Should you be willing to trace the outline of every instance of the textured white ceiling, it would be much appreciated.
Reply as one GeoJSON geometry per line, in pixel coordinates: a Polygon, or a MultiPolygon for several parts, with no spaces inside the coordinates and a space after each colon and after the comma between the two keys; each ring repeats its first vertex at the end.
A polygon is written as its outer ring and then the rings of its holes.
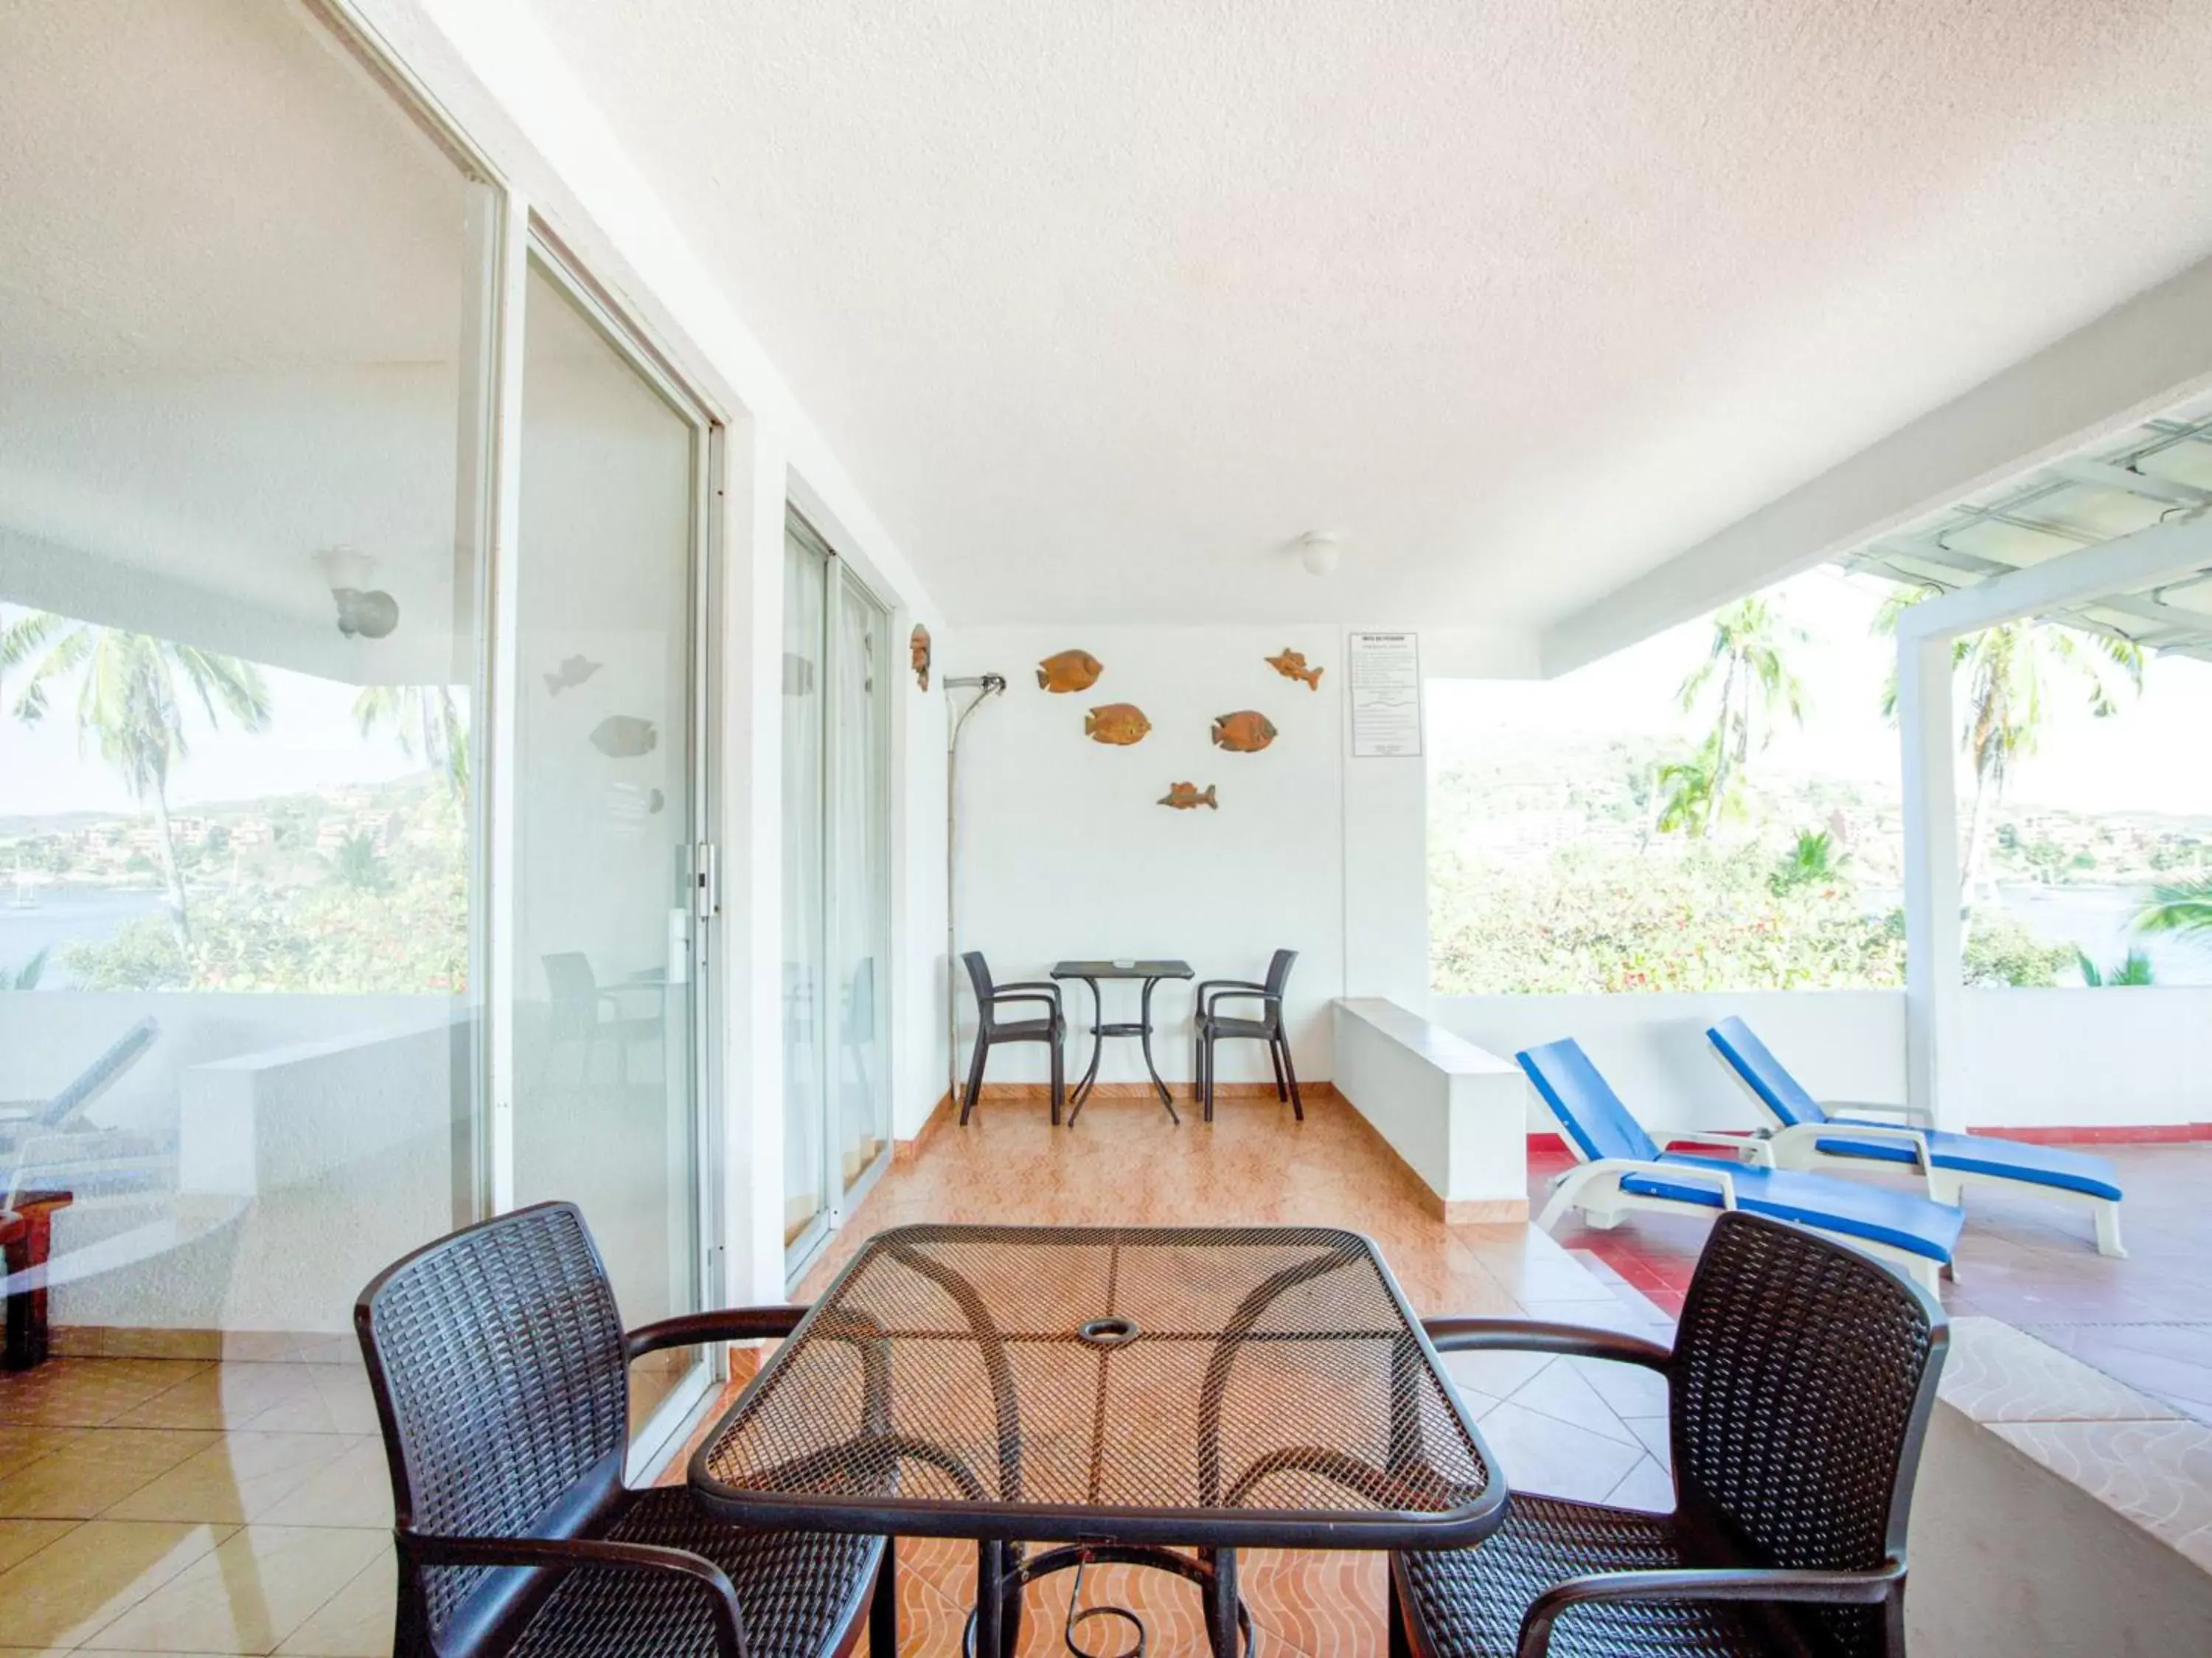
{"type": "Polygon", "coordinates": [[[1717,0],[1224,0],[1036,4],[1036,0],[531,1],[545,26],[956,619],[1213,620],[1401,617],[1538,626],[1571,611],[2212,249],[2211,7],[2198,0],[1887,0],[1745,6],[1717,0]],[[1327,582],[1303,575],[1280,544],[1310,527],[1342,533],[1343,572],[1327,582]]]}

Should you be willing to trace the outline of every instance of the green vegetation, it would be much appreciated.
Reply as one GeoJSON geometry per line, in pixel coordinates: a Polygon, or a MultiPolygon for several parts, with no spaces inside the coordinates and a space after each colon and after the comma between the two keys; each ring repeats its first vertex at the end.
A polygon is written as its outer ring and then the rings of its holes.
{"type": "MultiPolygon", "coordinates": [[[[1893,985],[1903,983],[1899,807],[1893,789],[1763,775],[1758,759],[1785,722],[1803,722],[1809,697],[1792,656],[1807,638],[1773,594],[1729,605],[1712,616],[1703,658],[1678,686],[1675,704],[1695,722],[1681,739],[1501,735],[1499,758],[1459,767],[1437,780],[1431,877],[1433,983],[1445,993],[1519,993],[1893,985]]],[[[1973,777],[1962,851],[1962,978],[1972,985],[2043,986],[2148,984],[2149,961],[2140,949],[2106,969],[1997,909],[1997,885],[2160,885],[2138,929],[2212,933],[2212,836],[2199,821],[2008,809],[2004,793],[2019,759],[2034,753],[2060,696],[2081,694],[2095,716],[2112,716],[2143,682],[2143,653],[2132,643],[2029,620],[1988,630],[1954,644],[1962,751],[1973,777]]],[[[1875,635],[1893,635],[1902,612],[1933,590],[1900,587],[1874,613],[1875,635]]],[[[1894,717],[1894,681],[1867,689],[1869,707],[1894,717]]]]}
{"type": "MultiPolygon", "coordinates": [[[[465,990],[469,913],[462,819],[444,788],[419,780],[377,790],[374,812],[381,833],[357,828],[336,837],[328,856],[274,844],[232,856],[224,883],[196,894],[191,940],[183,946],[161,918],[148,916],[125,924],[110,942],[70,947],[60,960],[81,984],[95,990],[458,994],[465,990]]],[[[289,802],[307,816],[301,838],[312,844],[319,819],[333,816],[312,797],[289,802]]]]}
{"type": "Polygon", "coordinates": [[[48,949],[41,948],[20,966],[11,971],[0,968],[0,991],[26,992],[37,989],[51,954],[48,949]]]}
{"type": "Polygon", "coordinates": [[[1442,854],[1431,863],[1433,978],[1437,990],[1447,993],[1540,994],[1900,985],[1905,973],[1901,919],[1867,913],[1850,883],[1814,880],[1773,888],[1773,858],[1755,845],[1729,850],[1698,846],[1678,856],[1600,847],[1561,847],[1541,863],[1442,854]]]}
{"type": "Polygon", "coordinates": [[[2091,957],[2077,948],[2075,951],[2077,968],[2086,986],[2091,988],[2146,986],[2155,983],[2152,965],[2145,953],[2139,949],[2130,949],[2123,962],[2109,969],[2101,969],[2091,957]]]}
{"type": "Polygon", "coordinates": [[[2212,878],[2201,878],[2192,881],[2158,887],[2152,900],[2136,917],[2136,925],[2139,931],[2212,934],[2212,878]]]}

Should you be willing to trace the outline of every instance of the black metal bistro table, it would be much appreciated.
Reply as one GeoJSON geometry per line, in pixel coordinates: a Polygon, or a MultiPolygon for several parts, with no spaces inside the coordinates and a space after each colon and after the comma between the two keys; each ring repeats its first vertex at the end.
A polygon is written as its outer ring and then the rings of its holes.
{"type": "Polygon", "coordinates": [[[869,1239],[701,1445],[688,1471],[696,1497],[718,1517],[745,1526],[978,1540],[974,1652],[997,1658],[1016,1648],[1025,1583],[1087,1563],[1135,1564],[1172,1571],[1200,1584],[1213,1653],[1227,1658],[1250,1623],[1237,1593],[1237,1548],[1431,1549],[1476,1543],[1503,1521],[1507,1491],[1419,1323],[1370,1240],[1327,1228],[1082,1228],[921,1225],[891,1229],[869,1239]],[[1060,1545],[1029,1557],[1024,1544],[1060,1545]]]}
{"type": "Polygon", "coordinates": [[[1089,1065],[1072,1094],[1068,1125],[1073,1127],[1096,1081],[1104,1039],[1109,1037],[1139,1037],[1146,1069],[1170,1118],[1179,1125],[1170,1090],[1159,1076],[1151,1050],[1152,997],[1158,983],[1169,979],[1188,980],[1195,976],[1188,963],[1176,960],[1079,960],[1058,961],[1049,972],[1054,980],[1075,979],[1088,984],[1093,998],[1093,1047],[1089,1065]],[[1143,984],[1139,1021],[1107,1022],[1103,1021],[1101,980],[1141,980],[1143,984]]]}

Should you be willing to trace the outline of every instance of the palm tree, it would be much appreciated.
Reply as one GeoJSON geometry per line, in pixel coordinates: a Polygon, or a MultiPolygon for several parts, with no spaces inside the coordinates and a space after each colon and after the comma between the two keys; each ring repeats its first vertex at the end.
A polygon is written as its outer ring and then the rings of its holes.
{"type": "Polygon", "coordinates": [[[2201,878],[2191,881],[2155,887],[2152,900],[2136,916],[2134,925],[2138,931],[2152,932],[2212,933],[2212,878],[2201,878]]]}
{"type": "Polygon", "coordinates": [[[49,710],[49,690],[74,677],[78,684],[75,715],[81,749],[88,737],[96,741],[101,757],[121,777],[134,799],[152,803],[172,924],[180,948],[189,948],[190,934],[185,890],[175,853],[167,795],[173,769],[188,753],[181,690],[196,697],[211,725],[227,715],[246,731],[259,732],[269,725],[269,694],[258,668],[249,662],[180,643],[33,611],[0,626],[0,674],[27,663],[27,674],[14,703],[15,716],[27,723],[38,723],[49,710]]]}
{"type": "Polygon", "coordinates": [[[1701,832],[1709,832],[1720,812],[1731,802],[1751,753],[1771,739],[1773,726],[1784,713],[1802,724],[1807,696],[1802,683],[1785,659],[1789,646],[1806,642],[1806,632],[1784,620],[1778,608],[1764,596],[1752,595],[1713,613],[1707,658],[1683,680],[1677,698],[1685,713],[1692,710],[1717,674],[1719,678],[1719,697],[1705,752],[1711,759],[1712,774],[1704,798],[1701,832]]]}
{"type": "MultiPolygon", "coordinates": [[[[2144,657],[2140,647],[2124,638],[2021,618],[1953,641],[1954,675],[1965,678],[1967,701],[1960,744],[1974,765],[1974,790],[1961,867],[1961,902],[1968,902],[1986,867],[1990,816],[2001,801],[2014,761],[2034,753],[2045,723],[2055,681],[2066,677],[2086,692],[2094,716],[2107,718],[2120,710],[2111,680],[2114,671],[2138,694],[2142,690],[2144,657]]],[[[1893,636],[1904,610],[1941,592],[1929,586],[1899,587],[1885,598],[1874,620],[1875,632],[1893,636]]],[[[1884,712],[1895,718],[1897,690],[1893,673],[1884,693],[1884,712]]]]}
{"type": "MultiPolygon", "coordinates": [[[[1659,765],[1655,779],[1662,795],[1655,827],[1662,833],[1680,832],[1694,838],[1702,837],[1717,808],[1715,786],[1721,771],[1715,739],[1710,737],[1692,756],[1659,765]]],[[[1738,809],[1739,802],[1733,800],[1717,803],[1729,810],[1738,809]]]]}
{"type": "Polygon", "coordinates": [[[456,807],[465,804],[469,782],[469,755],[465,723],[450,686],[369,686],[356,695],[352,711],[361,735],[366,739],[388,726],[404,753],[412,758],[419,751],[428,764],[442,773],[456,807]]]}

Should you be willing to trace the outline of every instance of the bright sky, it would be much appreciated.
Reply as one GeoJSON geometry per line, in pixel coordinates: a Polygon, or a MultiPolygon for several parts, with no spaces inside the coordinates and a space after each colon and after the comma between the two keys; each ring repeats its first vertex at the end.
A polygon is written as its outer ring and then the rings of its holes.
{"type": "MultiPolygon", "coordinates": [[[[2151,660],[2141,698],[2123,693],[2121,714],[2101,721],[2089,714],[2086,693],[2063,677],[2054,680],[2056,705],[2037,754],[2016,764],[2007,796],[2012,803],[2092,811],[2212,814],[2212,663],[2176,657],[2151,660]]],[[[1711,689],[1701,716],[1685,716],[1675,701],[1676,689],[1707,652],[1711,627],[1704,619],[1667,631],[1554,681],[1431,681],[1427,704],[1431,765],[1440,770],[1494,747],[1501,732],[1689,734],[1710,720],[1711,689]]],[[[1760,764],[1778,772],[1885,782],[1894,790],[1899,765],[1896,733],[1880,714],[1880,696],[1894,660],[1893,643],[1872,634],[1870,623],[1887,584],[1823,569],[1771,589],[1786,617],[1810,636],[1792,655],[1810,700],[1805,725],[1779,731],[1760,764]]]]}
{"type": "MultiPolygon", "coordinates": [[[[271,667],[263,668],[272,710],[270,729],[257,735],[242,734],[228,722],[212,731],[195,700],[188,707],[185,728],[190,752],[172,777],[172,807],[252,800],[331,786],[369,783],[419,773],[423,763],[404,755],[388,730],[364,741],[350,714],[360,687],[271,667]]],[[[13,716],[24,674],[21,667],[0,675],[0,817],[92,810],[122,814],[138,810],[115,772],[100,760],[96,741],[88,740],[81,751],[75,718],[76,683],[50,688],[48,712],[37,725],[26,725],[13,716]]],[[[24,613],[19,609],[0,606],[0,627],[24,613]]]]}

